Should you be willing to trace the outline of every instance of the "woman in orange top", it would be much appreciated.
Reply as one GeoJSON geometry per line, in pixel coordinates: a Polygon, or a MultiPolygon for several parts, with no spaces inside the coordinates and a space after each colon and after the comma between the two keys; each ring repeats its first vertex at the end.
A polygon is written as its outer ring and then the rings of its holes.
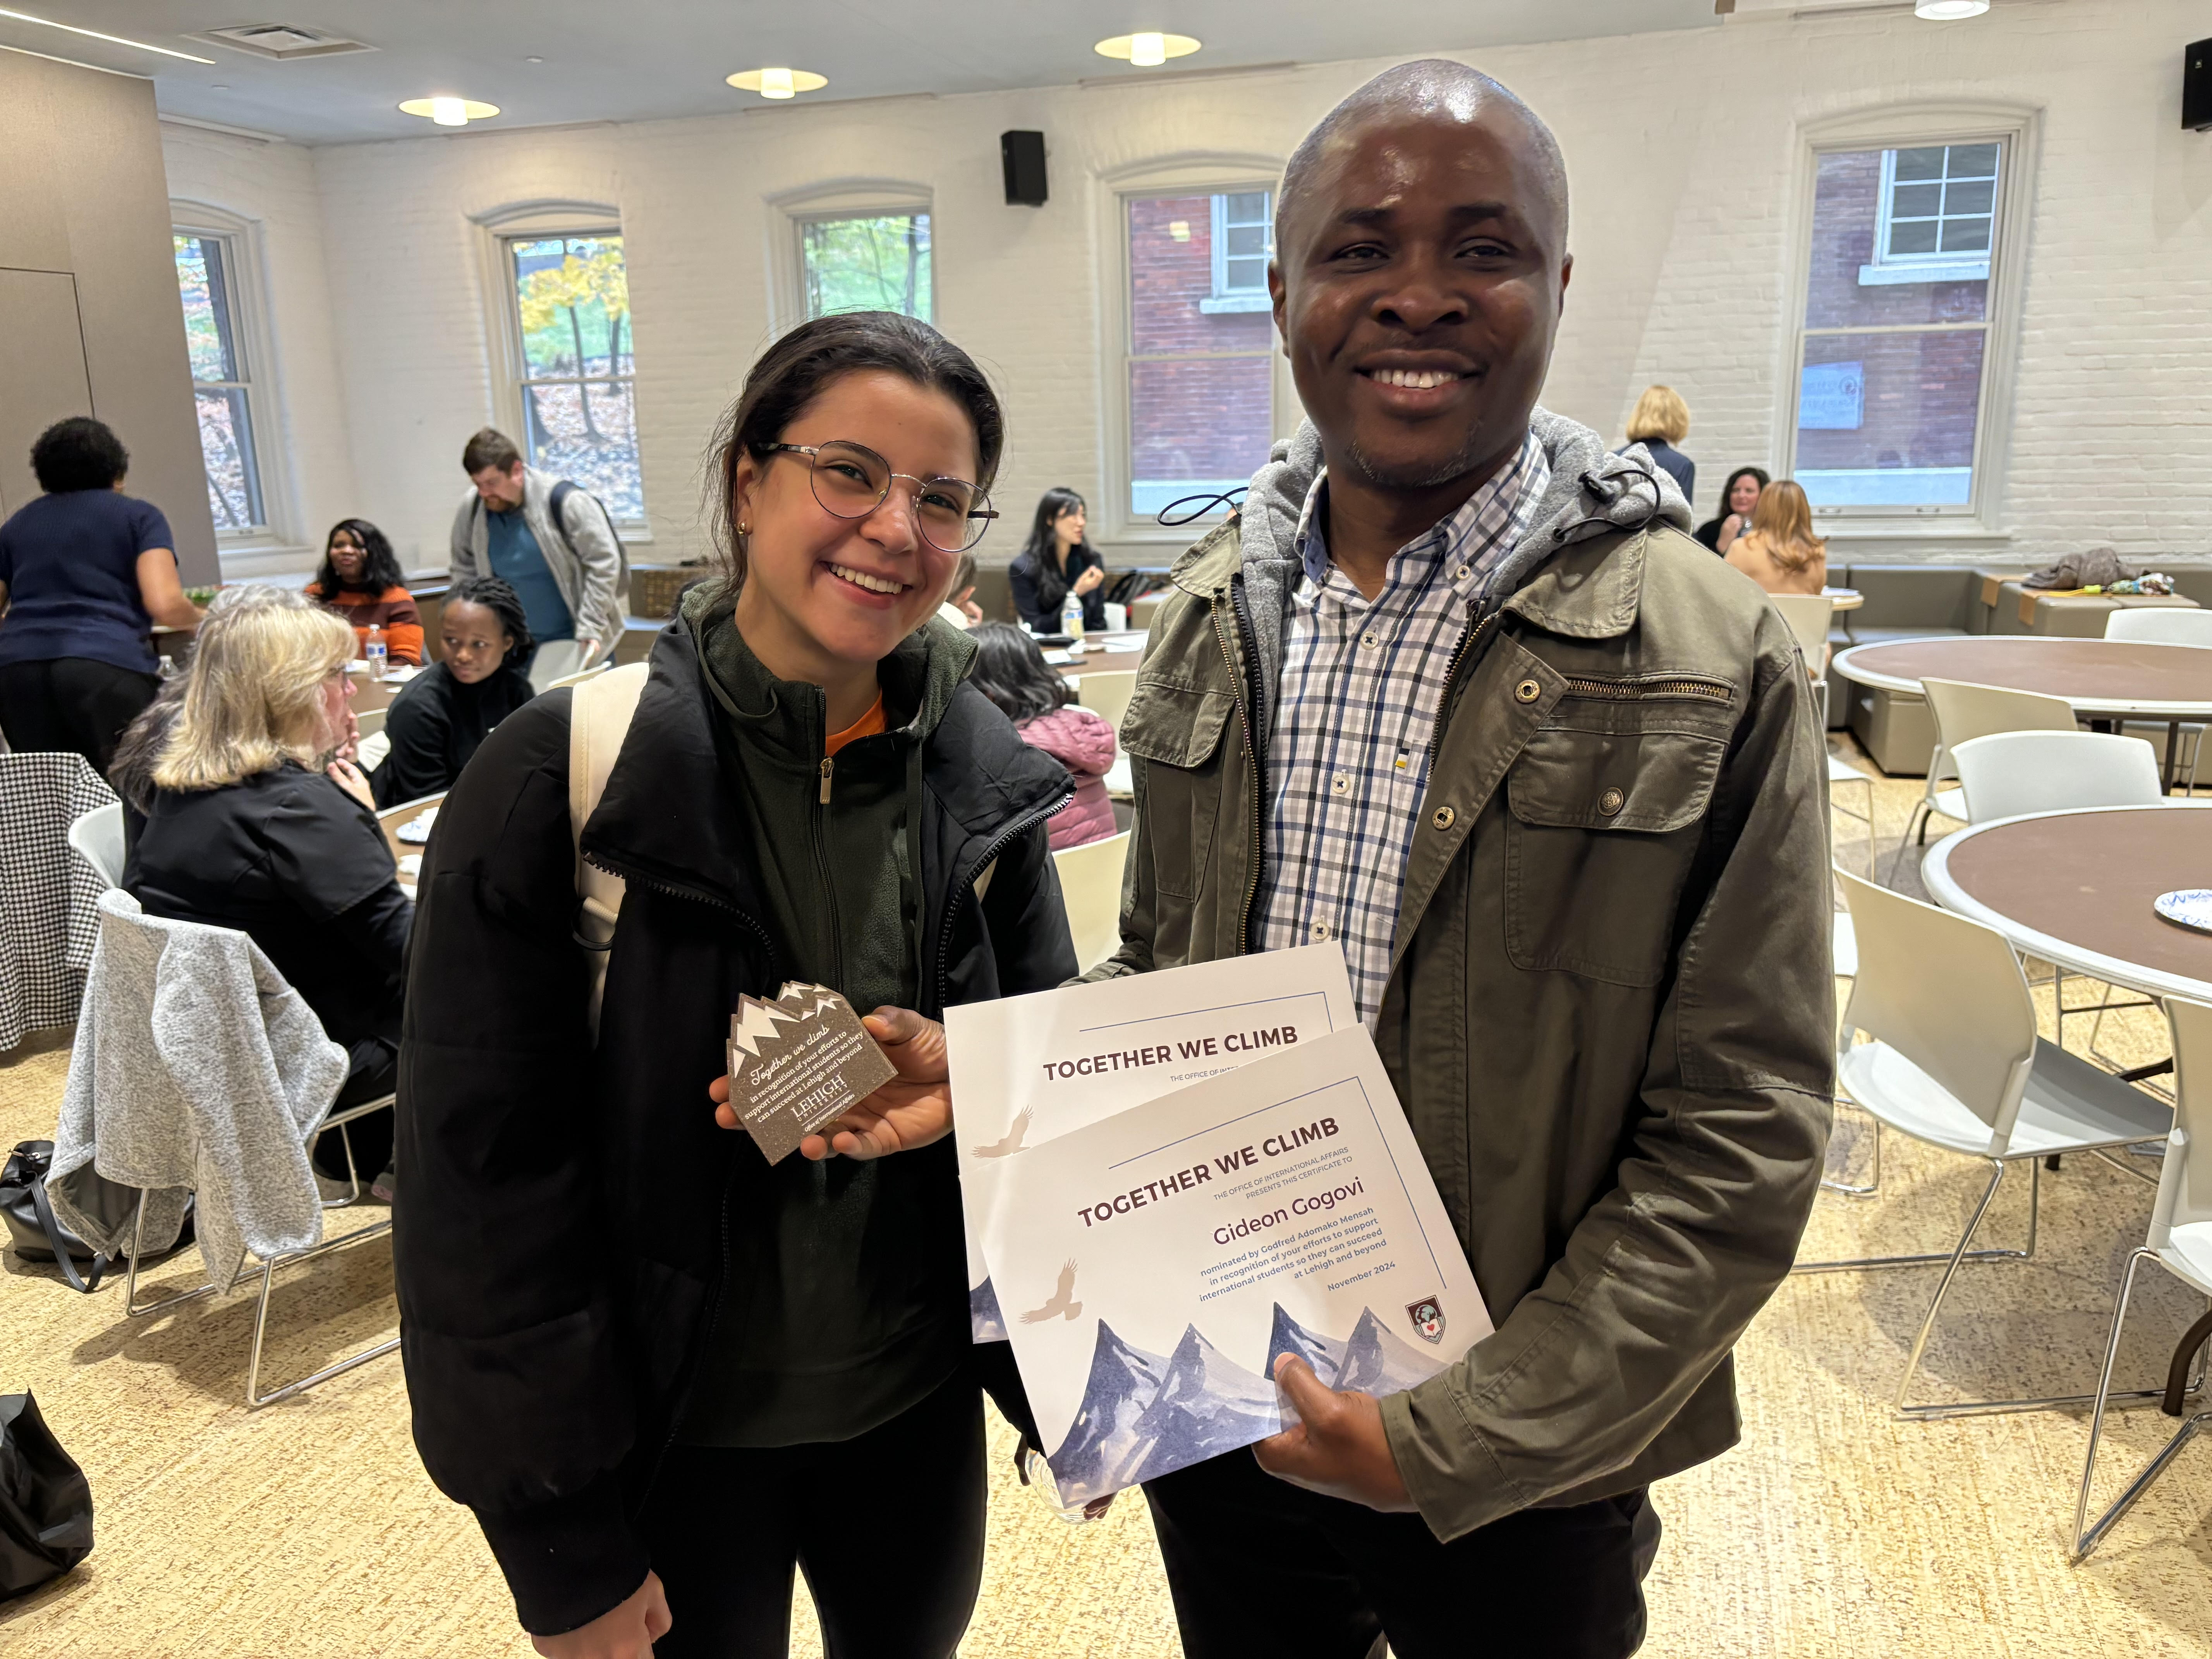
{"type": "Polygon", "coordinates": [[[355,629],[358,653],[364,652],[370,627],[382,628],[391,665],[420,665],[422,660],[423,628],[415,600],[403,583],[397,561],[387,538],[375,526],[362,519],[347,519],[336,525],[329,533],[324,560],[307,593],[343,617],[355,629]]]}
{"type": "Polygon", "coordinates": [[[1811,509],[1805,492],[1794,480],[1773,482],[1759,493],[1749,531],[1729,544],[1724,556],[1729,563],[1747,574],[1769,593],[1820,594],[1826,585],[1826,543],[1814,534],[1811,509]]]}

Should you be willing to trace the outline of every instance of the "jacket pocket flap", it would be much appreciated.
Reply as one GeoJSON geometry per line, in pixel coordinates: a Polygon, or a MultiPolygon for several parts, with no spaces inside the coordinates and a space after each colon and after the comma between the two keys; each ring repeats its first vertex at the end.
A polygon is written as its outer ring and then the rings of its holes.
{"type": "Polygon", "coordinates": [[[1660,832],[1676,830],[1696,822],[1706,810],[1727,744],[1719,738],[1676,732],[1614,732],[1553,729],[1537,732],[1512,767],[1507,779],[1509,805],[1513,815],[1525,823],[1581,829],[1660,832]]]}
{"type": "Polygon", "coordinates": [[[1139,759],[1181,769],[1193,769],[1206,763],[1219,746],[1235,701],[1228,693],[1140,680],[1120,726],[1119,737],[1123,751],[1139,759]]]}

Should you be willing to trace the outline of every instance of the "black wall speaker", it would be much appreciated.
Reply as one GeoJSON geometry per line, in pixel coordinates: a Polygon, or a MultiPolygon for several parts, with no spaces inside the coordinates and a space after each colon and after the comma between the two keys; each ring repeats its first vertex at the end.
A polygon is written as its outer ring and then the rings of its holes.
{"type": "Polygon", "coordinates": [[[2183,125],[2187,129],[2201,131],[2212,130],[2212,39],[2194,43],[2185,49],[2183,103],[2183,125]]]}
{"type": "Polygon", "coordinates": [[[1000,135],[1006,201],[1008,205],[1043,206],[1048,198],[1043,132],[1033,131],[1008,131],[1000,135]]]}

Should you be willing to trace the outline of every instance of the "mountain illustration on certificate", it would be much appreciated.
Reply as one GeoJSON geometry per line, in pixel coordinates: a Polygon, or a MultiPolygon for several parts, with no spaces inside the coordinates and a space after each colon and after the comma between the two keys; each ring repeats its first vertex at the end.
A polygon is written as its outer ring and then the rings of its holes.
{"type": "Polygon", "coordinates": [[[1165,1358],[1129,1345],[1101,1320],[1081,1406],[1060,1447],[1048,1457],[1065,1504],[1082,1503],[1255,1442],[1294,1420],[1272,1379],[1273,1364],[1285,1352],[1306,1359],[1325,1386],[1380,1395],[1402,1391],[1435,1374],[1443,1364],[1391,1334],[1371,1310],[1364,1310],[1348,1337],[1337,1340],[1308,1331],[1276,1304],[1264,1373],[1251,1372],[1227,1358],[1192,1324],[1165,1358]]]}

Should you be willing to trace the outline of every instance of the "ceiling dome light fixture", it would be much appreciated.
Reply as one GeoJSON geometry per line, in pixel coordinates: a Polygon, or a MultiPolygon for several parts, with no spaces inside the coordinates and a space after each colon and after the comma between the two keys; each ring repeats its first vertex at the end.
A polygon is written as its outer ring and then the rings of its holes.
{"type": "Polygon", "coordinates": [[[1929,21],[1956,21],[1979,15],[1989,10],[1990,0],[1916,0],[1915,16],[1929,21]]]}
{"type": "Polygon", "coordinates": [[[1196,39],[1182,35],[1155,33],[1140,33],[1099,40],[1093,48],[1098,55],[1129,61],[1134,67],[1158,67],[1170,59],[1198,52],[1202,44],[1196,39]]]}
{"type": "Polygon", "coordinates": [[[815,72],[785,67],[771,67],[732,74],[726,78],[727,84],[738,89],[756,92],[767,100],[789,100],[798,94],[817,91],[829,85],[826,77],[815,72]]]}
{"type": "Polygon", "coordinates": [[[429,119],[441,126],[462,127],[471,121],[489,119],[501,113],[498,106],[479,101],[442,95],[403,101],[398,107],[402,112],[429,119]]]}

